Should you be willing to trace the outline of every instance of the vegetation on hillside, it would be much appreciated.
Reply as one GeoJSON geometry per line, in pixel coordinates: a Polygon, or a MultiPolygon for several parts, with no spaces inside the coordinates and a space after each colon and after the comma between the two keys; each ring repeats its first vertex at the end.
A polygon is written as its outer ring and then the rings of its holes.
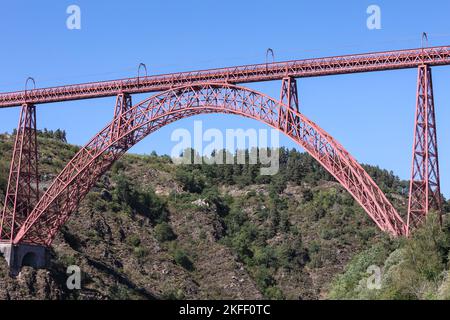
{"type": "Polygon", "coordinates": [[[440,227],[437,215],[432,215],[427,220],[423,227],[416,230],[410,238],[406,239],[387,240],[376,244],[355,256],[347,266],[344,273],[336,277],[331,287],[328,297],[334,299],[450,299],[450,267],[449,263],[450,243],[450,225],[446,222],[443,228],[440,227]],[[376,279],[370,267],[374,266],[380,271],[379,282],[378,286],[371,285],[376,279]]]}
{"type": "MultiPolygon", "coordinates": [[[[280,148],[280,172],[272,176],[260,175],[260,165],[237,164],[217,165],[175,165],[168,156],[125,155],[97,183],[60,232],[53,246],[52,264],[48,275],[25,268],[21,276],[27,279],[25,288],[7,277],[6,266],[0,264],[0,275],[4,288],[0,287],[0,297],[20,298],[39,297],[43,298],[110,299],[124,298],[139,299],[157,298],[168,299],[226,298],[233,299],[284,299],[421,298],[446,297],[448,260],[447,231],[440,231],[430,222],[410,240],[392,240],[380,232],[353,198],[309,155],[293,150],[280,148]],[[74,263],[84,271],[83,290],[73,292],[65,287],[65,268],[74,263]],[[365,289],[360,284],[370,276],[366,272],[370,265],[385,266],[382,289],[375,291],[365,289]],[[421,284],[420,294],[408,287],[399,287],[402,283],[421,284]],[[409,282],[399,281],[408,275],[409,282]]],[[[39,132],[41,186],[43,191],[79,148],[66,143],[64,131],[45,131],[39,132]]],[[[408,184],[389,172],[372,166],[364,167],[400,211],[405,211],[408,184]]],[[[0,135],[0,196],[5,193],[14,136],[0,135]]]]}

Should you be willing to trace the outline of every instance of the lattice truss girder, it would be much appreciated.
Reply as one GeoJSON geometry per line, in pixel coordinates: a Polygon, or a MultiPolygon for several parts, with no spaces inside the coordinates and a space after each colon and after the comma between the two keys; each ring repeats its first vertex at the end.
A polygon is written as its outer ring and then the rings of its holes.
{"type": "Polygon", "coordinates": [[[386,70],[417,67],[419,64],[426,63],[430,65],[450,65],[450,46],[442,46],[438,47],[414,49],[330,57],[248,65],[216,69],[182,72],[170,74],[131,78],[47,88],[32,90],[27,92],[23,91],[0,94],[0,107],[5,107],[19,105],[25,100],[33,104],[100,97],[113,96],[125,91],[129,93],[140,93],[161,91],[176,87],[211,82],[241,83],[274,80],[279,80],[285,77],[307,77],[386,70]]]}
{"type": "Polygon", "coordinates": [[[31,213],[14,239],[16,243],[20,241],[50,245],[58,229],[68,218],[101,175],[124,153],[133,145],[160,128],[179,119],[203,113],[217,113],[236,114],[259,120],[285,133],[300,145],[326,168],[352,195],[381,229],[395,236],[405,234],[405,224],[385,196],[366,172],[345,150],[342,146],[315,124],[297,111],[256,91],[228,84],[208,84],[180,87],[155,95],[134,106],[117,116],[86,145],[79,151],[53,182],[31,213]],[[288,119],[295,119],[296,123],[283,128],[279,127],[280,107],[284,109],[288,119]],[[117,128],[122,128],[118,133],[117,128]]]}

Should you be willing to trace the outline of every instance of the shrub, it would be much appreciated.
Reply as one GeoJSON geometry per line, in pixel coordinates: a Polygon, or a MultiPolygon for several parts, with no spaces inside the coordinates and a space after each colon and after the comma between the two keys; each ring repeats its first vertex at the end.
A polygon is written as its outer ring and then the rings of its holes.
{"type": "Polygon", "coordinates": [[[345,272],[334,279],[331,290],[329,294],[329,298],[334,299],[349,299],[354,298],[357,293],[356,289],[363,278],[367,276],[367,268],[372,265],[382,266],[389,253],[389,248],[386,248],[385,244],[381,243],[375,245],[371,248],[362,252],[354,257],[347,266],[345,272]]]}
{"type": "Polygon", "coordinates": [[[258,286],[264,290],[264,289],[275,285],[275,281],[271,274],[270,270],[266,268],[262,267],[261,267],[256,270],[255,275],[255,280],[258,286]]]}
{"type": "Polygon", "coordinates": [[[176,263],[184,268],[189,271],[193,271],[194,270],[194,266],[192,262],[186,253],[186,252],[179,248],[176,248],[173,253],[173,257],[176,263]]]}
{"type": "Polygon", "coordinates": [[[281,289],[275,286],[272,286],[265,289],[264,292],[265,297],[272,300],[281,300],[285,299],[284,295],[281,289]]]}
{"type": "Polygon", "coordinates": [[[161,223],[156,225],[155,230],[154,228],[155,233],[155,237],[158,241],[162,242],[171,241],[176,239],[176,236],[171,227],[167,222],[163,222],[161,223]]]}
{"type": "Polygon", "coordinates": [[[333,283],[329,297],[337,299],[366,299],[434,299],[438,297],[442,297],[445,280],[446,268],[450,246],[449,232],[448,227],[441,229],[436,215],[430,214],[423,226],[415,230],[410,238],[399,240],[395,242],[397,249],[386,243],[378,244],[358,255],[349,263],[345,273],[337,277],[333,283]],[[368,276],[366,272],[368,266],[373,264],[384,268],[383,269],[381,290],[371,291],[359,283],[365,283],[368,276]]]}
{"type": "Polygon", "coordinates": [[[141,242],[141,241],[138,235],[132,235],[127,238],[127,243],[132,246],[135,247],[139,246],[141,242]]]}
{"type": "Polygon", "coordinates": [[[148,249],[144,248],[140,246],[138,246],[133,249],[133,251],[134,255],[138,258],[143,258],[148,255],[148,249]]]}
{"type": "Polygon", "coordinates": [[[184,190],[193,193],[201,193],[205,186],[205,181],[199,170],[190,171],[186,171],[183,167],[179,167],[177,171],[175,176],[177,180],[182,186],[184,190]]]}
{"type": "Polygon", "coordinates": [[[269,267],[275,265],[275,255],[272,248],[267,246],[265,247],[258,247],[254,248],[253,253],[253,260],[255,264],[260,265],[265,267],[269,267]]]}
{"type": "Polygon", "coordinates": [[[114,178],[116,185],[113,194],[113,200],[115,200],[123,206],[121,207],[126,207],[131,208],[133,213],[137,213],[144,216],[148,217],[153,223],[165,221],[167,218],[167,212],[166,203],[156,195],[153,189],[149,188],[143,191],[136,190],[126,176],[119,174],[114,178]]]}
{"type": "Polygon", "coordinates": [[[302,241],[298,238],[293,241],[289,241],[285,243],[278,247],[277,253],[277,257],[280,265],[281,266],[287,269],[293,269],[297,267],[301,267],[305,265],[310,259],[307,250],[303,246],[302,241]]]}
{"type": "Polygon", "coordinates": [[[167,204],[156,195],[153,189],[150,188],[143,192],[136,192],[134,202],[132,207],[140,214],[147,217],[154,223],[162,222],[167,220],[168,216],[166,205],[167,204]]]}
{"type": "Polygon", "coordinates": [[[218,188],[210,188],[212,189],[207,189],[203,194],[208,204],[213,205],[215,206],[216,210],[217,213],[222,217],[226,216],[229,212],[229,208],[226,202],[220,195],[217,189],[218,188]]]}
{"type": "Polygon", "coordinates": [[[114,195],[118,202],[132,206],[133,192],[132,186],[126,176],[120,174],[115,177],[116,186],[114,190],[114,195]]]}
{"type": "Polygon", "coordinates": [[[77,260],[75,256],[63,254],[58,257],[59,262],[64,266],[68,266],[75,265],[77,264],[77,260]]]}

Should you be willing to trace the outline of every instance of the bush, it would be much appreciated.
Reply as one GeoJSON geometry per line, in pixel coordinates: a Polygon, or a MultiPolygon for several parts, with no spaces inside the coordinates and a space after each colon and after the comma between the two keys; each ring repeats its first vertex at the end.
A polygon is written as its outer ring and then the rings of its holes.
{"type": "Polygon", "coordinates": [[[176,263],[184,268],[189,271],[193,271],[194,270],[194,266],[192,262],[186,253],[186,252],[181,249],[177,248],[176,248],[173,253],[173,257],[176,263]]]}
{"type": "Polygon", "coordinates": [[[415,269],[420,276],[429,281],[436,281],[444,269],[449,249],[449,242],[448,235],[442,232],[439,225],[438,219],[436,215],[433,215],[428,217],[427,221],[423,227],[415,231],[412,238],[407,242],[405,247],[406,251],[407,261],[410,266],[415,269]]]}
{"type": "Polygon", "coordinates": [[[307,250],[303,246],[302,241],[298,238],[293,241],[288,241],[279,246],[277,252],[277,256],[279,263],[279,265],[287,269],[294,269],[299,267],[303,267],[310,259],[307,250]]]}
{"type": "Polygon", "coordinates": [[[140,245],[141,241],[138,235],[132,235],[127,238],[127,243],[132,246],[134,247],[138,247],[140,245]]]}
{"type": "Polygon", "coordinates": [[[133,200],[134,196],[133,192],[133,188],[131,184],[128,179],[124,175],[120,174],[115,177],[116,186],[114,190],[114,196],[115,198],[119,203],[126,204],[133,206],[133,200]]]}
{"type": "Polygon", "coordinates": [[[275,256],[275,255],[272,248],[267,246],[263,247],[258,247],[254,248],[253,252],[253,260],[255,264],[266,267],[274,266],[276,261],[275,256]]]}
{"type": "Polygon", "coordinates": [[[134,255],[138,258],[143,258],[148,255],[148,249],[144,248],[140,246],[138,246],[133,249],[133,251],[134,255]]]}
{"type": "Polygon", "coordinates": [[[58,257],[58,261],[64,266],[78,265],[77,264],[77,258],[71,255],[70,255],[63,254],[58,257]]]}
{"type": "Polygon", "coordinates": [[[267,288],[276,285],[275,280],[271,274],[270,270],[266,268],[262,267],[261,267],[256,270],[255,275],[255,280],[258,286],[263,290],[267,288]]]}
{"type": "Polygon", "coordinates": [[[345,273],[337,277],[333,283],[329,296],[334,299],[433,299],[444,296],[445,280],[446,268],[450,246],[449,231],[448,227],[441,229],[436,215],[430,214],[423,226],[415,230],[410,238],[397,240],[394,246],[384,243],[378,244],[358,255],[349,263],[345,273]],[[364,284],[368,278],[367,269],[371,265],[376,265],[383,269],[381,290],[369,290],[364,284]]]}
{"type": "Polygon", "coordinates": [[[187,171],[184,167],[179,167],[177,171],[175,176],[177,180],[182,186],[184,191],[187,191],[193,193],[201,193],[205,186],[205,180],[200,171],[198,170],[191,171],[187,171]]]}
{"type": "Polygon", "coordinates": [[[168,216],[167,212],[166,203],[156,195],[153,189],[149,188],[147,190],[141,191],[136,190],[126,176],[119,174],[114,179],[116,183],[116,186],[113,193],[113,200],[115,200],[123,206],[121,207],[127,207],[131,208],[133,212],[147,217],[154,223],[166,221],[168,216]]]}
{"type": "Polygon", "coordinates": [[[363,279],[367,278],[367,268],[372,265],[382,266],[389,253],[389,248],[383,243],[375,245],[371,248],[362,252],[354,257],[347,266],[345,272],[335,278],[332,284],[332,287],[329,293],[329,298],[334,299],[349,299],[356,298],[358,292],[356,289],[363,279]]]}
{"type": "Polygon", "coordinates": [[[285,299],[284,295],[281,289],[277,287],[273,286],[272,286],[265,289],[264,292],[265,297],[272,300],[281,300],[285,299]]]}
{"type": "Polygon", "coordinates": [[[217,188],[212,188],[210,189],[206,189],[203,194],[204,197],[208,204],[215,206],[216,210],[220,217],[224,217],[224,216],[228,215],[230,209],[229,209],[228,205],[225,200],[221,197],[217,188]]]}
{"type": "Polygon", "coordinates": [[[158,241],[162,242],[171,241],[176,239],[176,236],[171,227],[167,222],[163,222],[161,223],[156,225],[155,230],[154,228],[155,233],[155,237],[158,241]]]}
{"type": "Polygon", "coordinates": [[[165,221],[168,219],[168,214],[165,202],[158,197],[155,193],[153,189],[150,188],[143,192],[136,192],[135,199],[133,207],[138,213],[149,218],[153,223],[157,223],[165,221]]]}
{"type": "Polygon", "coordinates": [[[181,300],[185,299],[185,295],[182,289],[174,290],[176,289],[170,289],[166,292],[163,292],[162,297],[165,300],[181,300]]]}

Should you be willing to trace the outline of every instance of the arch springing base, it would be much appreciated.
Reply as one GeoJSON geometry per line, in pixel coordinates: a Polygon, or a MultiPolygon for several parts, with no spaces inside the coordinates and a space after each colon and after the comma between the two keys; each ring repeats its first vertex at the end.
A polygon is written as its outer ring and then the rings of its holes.
{"type": "Polygon", "coordinates": [[[34,268],[44,268],[48,266],[49,254],[47,247],[42,245],[18,244],[15,245],[10,243],[0,243],[0,252],[4,257],[9,267],[10,275],[14,277],[18,275],[23,265],[24,266],[30,266],[34,268]]]}

